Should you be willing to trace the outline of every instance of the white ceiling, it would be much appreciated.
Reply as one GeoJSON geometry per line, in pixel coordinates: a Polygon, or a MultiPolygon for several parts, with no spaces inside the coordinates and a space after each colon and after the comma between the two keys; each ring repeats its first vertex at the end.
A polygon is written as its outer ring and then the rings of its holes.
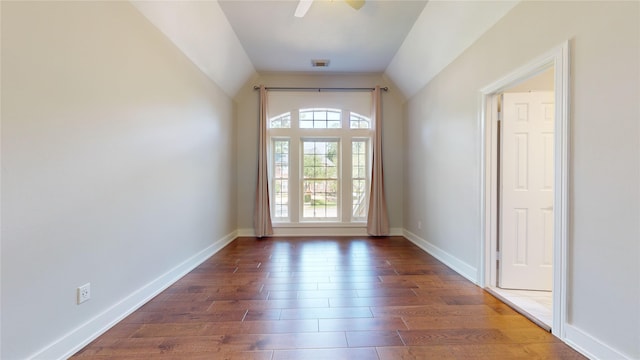
{"type": "Polygon", "coordinates": [[[517,4],[521,0],[507,0],[489,1],[485,0],[467,1],[432,1],[427,4],[400,48],[387,68],[385,73],[401,90],[407,98],[411,97],[470,46],[517,4]]]}
{"type": "Polygon", "coordinates": [[[408,1],[396,0],[368,0],[360,10],[355,10],[342,0],[315,0],[303,19],[293,16],[298,3],[294,0],[282,1],[254,1],[220,0],[219,4],[243,46],[251,61],[258,72],[307,72],[314,71],[347,72],[383,72],[400,46],[426,4],[426,0],[412,0],[408,1]],[[329,68],[312,68],[311,59],[330,59],[329,68]]]}
{"type": "Polygon", "coordinates": [[[361,72],[385,73],[398,87],[406,98],[410,98],[517,4],[519,0],[470,0],[464,1],[430,0],[368,0],[360,10],[354,10],[342,0],[315,0],[304,18],[293,16],[298,0],[268,0],[140,1],[132,0],[132,4],[206,74],[232,98],[258,72],[361,72]],[[317,69],[311,68],[311,59],[330,59],[329,68],[317,69]]]}
{"type": "Polygon", "coordinates": [[[131,0],[132,5],[165,35],[172,42],[202,71],[230,96],[234,96],[247,81],[255,74],[255,70],[233,30],[228,22],[217,1],[143,1],[131,0]]]}

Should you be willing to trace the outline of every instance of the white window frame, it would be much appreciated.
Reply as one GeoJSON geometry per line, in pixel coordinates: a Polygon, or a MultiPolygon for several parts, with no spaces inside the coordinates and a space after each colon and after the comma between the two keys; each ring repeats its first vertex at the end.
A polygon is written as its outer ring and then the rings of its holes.
{"type": "MultiPolygon", "coordinates": [[[[341,112],[341,128],[300,128],[299,115],[302,110],[316,110],[316,108],[290,109],[291,128],[268,128],[269,145],[269,167],[271,171],[269,177],[270,188],[273,189],[273,175],[275,168],[273,153],[276,140],[289,140],[289,150],[288,217],[275,217],[275,192],[270,190],[272,219],[274,226],[296,224],[302,226],[321,223],[330,224],[362,224],[366,222],[366,217],[353,217],[353,211],[352,142],[365,140],[367,144],[366,187],[368,189],[370,185],[371,161],[371,149],[373,130],[372,126],[367,129],[358,128],[350,129],[351,113],[350,109],[317,108],[317,110],[337,110],[341,112]],[[338,180],[338,216],[334,218],[312,219],[303,217],[303,150],[303,140],[337,140],[339,149],[338,180]]],[[[283,113],[269,118],[269,125],[273,119],[286,114],[287,113],[283,113]]],[[[366,115],[353,112],[353,114],[371,120],[366,115]]],[[[365,201],[368,208],[368,190],[365,201]]]]}
{"type": "Polygon", "coordinates": [[[327,222],[340,222],[342,218],[343,196],[343,171],[342,160],[343,156],[342,141],[341,137],[309,137],[305,136],[300,138],[300,144],[299,149],[301,162],[298,179],[299,183],[299,191],[298,198],[295,200],[298,202],[299,210],[298,218],[300,223],[327,222]],[[333,142],[337,143],[338,151],[337,184],[337,213],[335,217],[313,217],[305,218],[304,211],[303,201],[301,202],[305,195],[305,190],[303,185],[305,181],[304,172],[304,142],[310,142],[312,141],[333,142]]]}
{"type": "Polygon", "coordinates": [[[292,176],[291,161],[291,139],[288,137],[277,136],[279,137],[269,137],[269,144],[268,159],[269,165],[268,167],[269,171],[268,175],[269,189],[274,189],[270,191],[270,201],[272,221],[279,222],[289,222],[291,217],[291,199],[290,192],[292,176]],[[288,173],[287,198],[289,206],[286,217],[280,217],[276,216],[275,205],[276,207],[275,176],[276,170],[275,153],[276,141],[286,141],[289,143],[288,148],[288,173]]]}
{"type": "MultiPolygon", "coordinates": [[[[364,189],[365,193],[364,206],[368,211],[371,179],[371,167],[372,163],[371,150],[371,143],[372,145],[371,137],[351,137],[350,142],[351,153],[350,160],[353,160],[353,142],[365,142],[365,159],[366,163],[365,168],[365,175],[364,179],[365,183],[364,189]]],[[[359,217],[353,214],[353,181],[362,179],[354,177],[353,172],[353,162],[350,167],[351,171],[349,191],[351,200],[349,206],[349,212],[353,223],[354,222],[366,222],[368,216],[366,215],[359,217]]]]}

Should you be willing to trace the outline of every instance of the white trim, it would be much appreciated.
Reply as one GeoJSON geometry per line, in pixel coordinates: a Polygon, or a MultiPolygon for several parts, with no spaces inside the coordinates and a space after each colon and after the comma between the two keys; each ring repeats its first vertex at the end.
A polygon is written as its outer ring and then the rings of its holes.
{"type": "Polygon", "coordinates": [[[629,360],[633,359],[632,357],[621,353],[609,346],[603,343],[596,338],[576,327],[567,323],[564,328],[565,332],[565,343],[590,359],[606,359],[629,360]]]}
{"type": "MultiPolygon", "coordinates": [[[[367,140],[369,148],[374,134],[374,128],[350,128],[351,113],[371,121],[371,118],[349,105],[354,105],[344,99],[338,100],[329,100],[332,105],[324,106],[316,104],[310,106],[294,96],[285,104],[293,108],[286,112],[290,115],[290,128],[268,128],[267,135],[269,139],[269,184],[273,190],[275,167],[273,156],[273,139],[288,139],[289,145],[288,218],[278,218],[272,216],[273,221],[288,221],[287,224],[310,223],[325,221],[330,223],[356,221],[352,215],[352,182],[352,140],[367,140]],[[313,179],[306,179],[302,176],[304,171],[304,141],[334,141],[338,143],[338,175],[337,179],[338,187],[337,216],[329,218],[305,218],[302,202],[304,195],[304,181],[313,179]],[[300,128],[300,114],[315,111],[327,111],[340,113],[341,128],[300,128]],[[336,108],[336,103],[341,106],[336,108]]],[[[275,214],[275,192],[270,192],[271,211],[275,214]]],[[[372,149],[367,148],[367,169],[371,168],[372,149]]],[[[370,171],[366,171],[367,176],[366,180],[367,188],[371,184],[370,171]]],[[[341,232],[340,235],[354,235],[348,232],[341,232]]],[[[280,235],[290,235],[286,232],[280,235]]],[[[313,102],[318,101],[314,96],[313,102]]],[[[279,114],[274,117],[283,116],[279,114]]],[[[270,116],[269,121],[274,118],[270,116]]]]}
{"type": "Polygon", "coordinates": [[[443,250],[424,239],[421,238],[417,235],[405,229],[404,230],[404,237],[426,252],[434,257],[459,274],[475,284],[478,284],[478,269],[461,260],[449,253],[443,250]]]}
{"type": "Polygon", "coordinates": [[[164,290],[237,238],[237,232],[235,231],[212,243],[206,248],[189,258],[164,274],[155,279],[88,321],[60,338],[30,357],[30,359],[66,359],[98,337],[164,290]]]}
{"type": "MultiPolygon", "coordinates": [[[[302,237],[317,236],[369,236],[366,231],[366,224],[296,224],[278,225],[274,224],[274,232],[273,236],[298,236],[302,237]]],[[[251,228],[245,228],[243,229],[238,229],[238,237],[255,237],[255,230],[251,228]]],[[[403,236],[403,228],[390,228],[390,232],[389,236],[403,236]]]]}
{"type": "Polygon", "coordinates": [[[564,327],[568,323],[567,274],[567,249],[569,222],[569,213],[568,202],[569,194],[570,124],[569,120],[570,112],[569,94],[570,90],[570,61],[569,42],[567,41],[558,49],[558,53],[554,59],[555,75],[555,82],[561,86],[556,85],[556,116],[561,118],[560,122],[556,121],[555,133],[562,136],[556,136],[555,150],[556,154],[554,159],[557,163],[555,173],[555,190],[558,194],[555,199],[554,208],[556,209],[554,223],[555,239],[554,254],[554,277],[554,284],[558,284],[553,293],[553,311],[554,315],[553,322],[553,334],[563,339],[565,338],[564,327]],[[558,102],[562,104],[561,108],[557,107],[558,102]]]}
{"type": "Polygon", "coordinates": [[[237,236],[240,237],[254,237],[256,236],[254,228],[239,228],[237,231],[237,236]]]}
{"type": "Polygon", "coordinates": [[[291,226],[283,227],[274,227],[274,236],[367,236],[366,227],[333,227],[309,225],[309,226],[300,227],[300,226],[295,227],[291,226]]]}
{"type": "Polygon", "coordinates": [[[566,267],[568,226],[569,142],[569,51],[569,41],[564,43],[480,90],[479,97],[479,120],[480,155],[479,159],[480,187],[481,191],[479,200],[481,237],[480,266],[480,285],[484,287],[495,285],[495,259],[496,237],[495,198],[496,179],[492,175],[496,160],[495,151],[496,143],[493,124],[495,121],[491,103],[498,94],[510,86],[527,79],[551,67],[555,68],[555,116],[556,120],[555,131],[555,162],[554,221],[553,320],[552,333],[560,339],[564,338],[564,327],[567,323],[567,305],[566,290],[567,282],[566,267]]]}

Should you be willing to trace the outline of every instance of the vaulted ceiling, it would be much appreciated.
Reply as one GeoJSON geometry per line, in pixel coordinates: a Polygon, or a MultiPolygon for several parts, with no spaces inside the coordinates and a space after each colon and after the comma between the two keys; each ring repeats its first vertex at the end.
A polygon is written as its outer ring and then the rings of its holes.
{"type": "Polygon", "coordinates": [[[302,72],[319,71],[344,72],[383,72],[386,68],[426,4],[426,0],[398,1],[369,1],[357,11],[342,0],[328,1],[313,1],[310,8],[303,18],[294,17],[297,1],[241,1],[219,0],[221,7],[257,71],[281,72],[296,71],[302,72]],[[330,59],[329,67],[321,69],[312,68],[311,59],[330,59]]]}
{"type": "Polygon", "coordinates": [[[384,73],[396,84],[406,97],[412,96],[512,8],[519,1],[483,1],[367,0],[362,8],[355,10],[342,0],[315,0],[303,19],[294,16],[298,0],[267,1],[263,0],[212,0],[208,1],[132,1],[133,5],[230,96],[234,96],[242,86],[257,73],[278,72],[384,73]],[[313,68],[311,59],[330,60],[327,68],[313,68]]]}

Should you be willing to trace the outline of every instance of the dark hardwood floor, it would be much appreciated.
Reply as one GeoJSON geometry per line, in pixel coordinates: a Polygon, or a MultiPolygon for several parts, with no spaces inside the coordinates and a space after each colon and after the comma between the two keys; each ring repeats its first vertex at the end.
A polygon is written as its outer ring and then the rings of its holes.
{"type": "Polygon", "coordinates": [[[77,359],[301,359],[397,360],[403,359],[585,359],[580,354],[401,237],[377,238],[318,237],[314,238],[239,238],[76,354],[77,359]]]}

